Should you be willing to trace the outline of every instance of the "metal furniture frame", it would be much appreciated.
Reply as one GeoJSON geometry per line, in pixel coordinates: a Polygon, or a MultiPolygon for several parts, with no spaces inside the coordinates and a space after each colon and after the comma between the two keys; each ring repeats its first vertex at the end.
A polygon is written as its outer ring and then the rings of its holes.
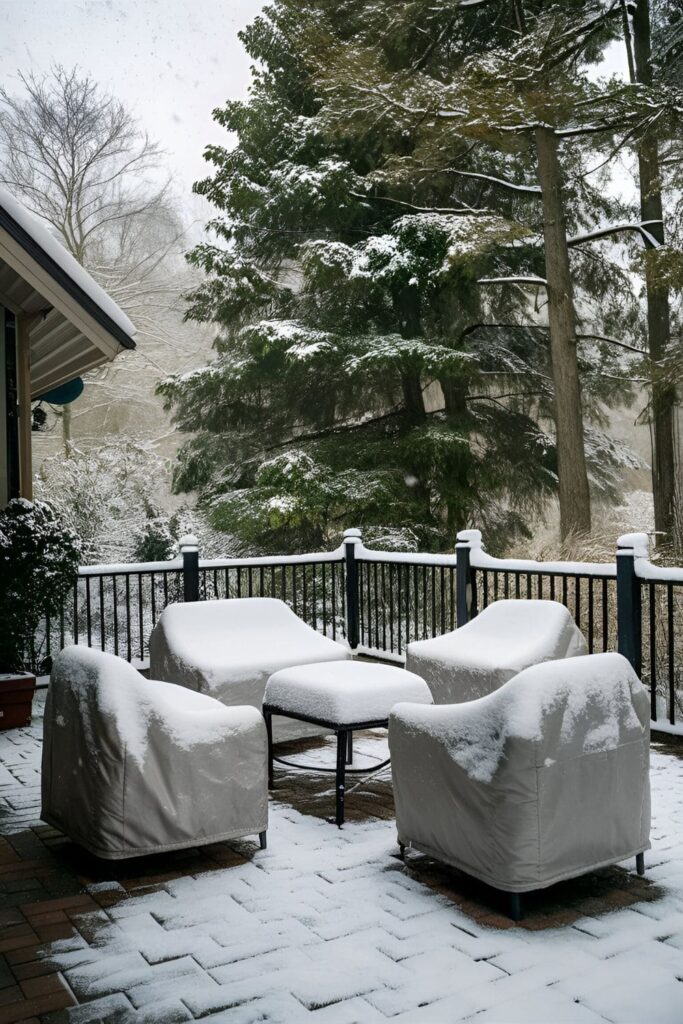
{"type": "Polygon", "coordinates": [[[299,770],[335,774],[336,808],[334,823],[341,828],[345,820],[345,788],[347,775],[370,775],[375,774],[390,763],[390,759],[366,769],[350,768],[353,757],[353,732],[376,728],[388,728],[388,718],[364,722],[340,723],[309,716],[273,705],[264,703],[263,708],[268,740],[268,785],[271,791],[274,787],[274,777],[273,766],[274,762],[299,770]],[[322,727],[336,735],[337,744],[336,765],[334,769],[320,766],[312,766],[299,764],[275,755],[273,750],[272,715],[278,715],[322,727]]]}

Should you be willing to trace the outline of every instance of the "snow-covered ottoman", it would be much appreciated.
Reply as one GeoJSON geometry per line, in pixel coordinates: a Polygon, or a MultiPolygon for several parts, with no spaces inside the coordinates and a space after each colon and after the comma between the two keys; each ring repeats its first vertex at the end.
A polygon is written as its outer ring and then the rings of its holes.
{"type": "Polygon", "coordinates": [[[121,657],[74,645],[58,654],[53,667],[45,710],[42,767],[42,818],[95,855],[107,859],[127,858],[258,834],[264,847],[268,817],[266,762],[266,731],[262,716],[253,707],[227,708],[211,698],[162,682],[147,680],[121,657]]]}
{"type": "MultiPolygon", "coordinates": [[[[390,712],[395,704],[402,701],[431,704],[432,696],[424,679],[402,668],[354,661],[303,665],[276,672],[269,678],[264,695],[263,709],[268,735],[269,786],[273,786],[273,759],[272,738],[272,717],[276,715],[315,725],[337,734],[336,783],[336,825],[341,826],[344,821],[344,797],[346,765],[351,759],[351,740],[353,731],[387,726],[390,712]]],[[[363,772],[358,769],[351,769],[358,774],[363,772]]],[[[381,766],[373,766],[372,772],[381,766]]]]}
{"type": "MultiPolygon", "coordinates": [[[[352,656],[349,648],[325,637],[302,621],[283,601],[270,598],[239,598],[223,600],[172,604],[164,609],[150,637],[150,676],[205,693],[228,705],[252,705],[260,710],[267,679],[278,669],[315,662],[344,661],[352,656]]],[[[275,740],[280,741],[319,734],[320,730],[300,723],[277,721],[275,725],[275,740]]]]}
{"type": "Polygon", "coordinates": [[[567,608],[554,600],[496,600],[469,623],[437,638],[409,643],[407,647],[406,668],[422,676],[428,683],[436,704],[458,703],[475,699],[494,691],[522,670],[534,664],[587,654],[588,648],[584,638],[567,608]]]}

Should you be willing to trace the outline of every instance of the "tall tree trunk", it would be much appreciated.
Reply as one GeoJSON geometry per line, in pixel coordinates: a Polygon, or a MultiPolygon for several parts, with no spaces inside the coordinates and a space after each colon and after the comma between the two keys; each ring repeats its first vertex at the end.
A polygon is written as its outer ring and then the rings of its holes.
{"type": "Polygon", "coordinates": [[[554,399],[559,485],[560,523],[561,538],[565,540],[571,534],[588,534],[591,528],[590,498],[584,448],[583,420],[578,366],[574,301],[567,242],[566,221],[557,148],[557,137],[551,128],[536,128],[536,143],[540,183],[542,188],[545,252],[551,361],[554,386],[554,399]]]}
{"type": "MultiPolygon", "coordinates": [[[[646,253],[645,272],[649,349],[651,369],[651,412],[653,443],[653,463],[652,470],[655,528],[668,541],[676,541],[674,514],[676,467],[675,436],[675,414],[676,392],[674,387],[663,379],[661,362],[666,353],[670,340],[670,317],[668,288],[658,285],[651,260],[646,253]]],[[[640,143],[638,149],[641,219],[649,222],[648,230],[660,244],[664,243],[663,214],[657,137],[650,132],[640,143]]],[[[649,0],[637,0],[633,15],[633,58],[630,64],[634,69],[635,81],[648,86],[652,86],[650,13],[649,0]]],[[[631,47],[628,33],[626,37],[627,48],[631,47]]]]}
{"type": "Polygon", "coordinates": [[[72,416],[71,403],[66,403],[62,409],[62,431],[63,445],[65,453],[68,458],[72,453],[72,416]]]}
{"type": "MultiPolygon", "coordinates": [[[[448,534],[454,544],[458,532],[469,525],[470,502],[463,496],[471,496],[470,476],[471,456],[469,444],[463,444],[461,450],[456,450],[449,463],[448,488],[446,502],[448,534]]],[[[450,377],[444,377],[439,380],[444,397],[444,406],[446,415],[454,429],[462,429],[466,434],[466,422],[468,414],[467,403],[467,388],[463,382],[450,377]]]]}

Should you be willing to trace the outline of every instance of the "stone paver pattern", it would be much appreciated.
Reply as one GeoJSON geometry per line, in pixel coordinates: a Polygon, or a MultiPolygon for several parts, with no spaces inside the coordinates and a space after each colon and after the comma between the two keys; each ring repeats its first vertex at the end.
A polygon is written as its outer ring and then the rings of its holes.
{"type": "MultiPolygon", "coordinates": [[[[633,862],[601,871],[531,897],[525,919],[516,926],[506,917],[498,894],[427,858],[411,853],[405,865],[398,859],[389,776],[372,781],[347,798],[347,823],[341,831],[326,821],[334,802],[330,777],[279,770],[272,801],[267,851],[250,839],[129,862],[99,862],[40,821],[41,696],[32,727],[0,734],[0,1023],[84,1024],[97,1021],[160,1024],[193,1020],[247,1024],[262,1021],[272,1024],[417,1024],[471,1021],[480,1024],[680,1024],[683,1020],[683,760],[680,746],[652,749],[653,849],[646,856],[646,878],[637,878],[633,862]]],[[[382,734],[364,734],[356,744],[357,764],[382,760],[386,748],[382,734]]],[[[299,745],[298,757],[333,761],[333,743],[299,745]]]]}

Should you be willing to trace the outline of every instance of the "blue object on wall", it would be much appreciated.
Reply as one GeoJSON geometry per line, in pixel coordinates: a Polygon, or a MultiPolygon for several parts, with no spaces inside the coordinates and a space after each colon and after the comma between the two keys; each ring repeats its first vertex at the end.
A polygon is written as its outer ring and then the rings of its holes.
{"type": "Polygon", "coordinates": [[[36,399],[54,405],[64,405],[69,404],[79,397],[84,389],[84,383],[81,377],[76,377],[70,381],[66,382],[43,394],[36,399]]]}

